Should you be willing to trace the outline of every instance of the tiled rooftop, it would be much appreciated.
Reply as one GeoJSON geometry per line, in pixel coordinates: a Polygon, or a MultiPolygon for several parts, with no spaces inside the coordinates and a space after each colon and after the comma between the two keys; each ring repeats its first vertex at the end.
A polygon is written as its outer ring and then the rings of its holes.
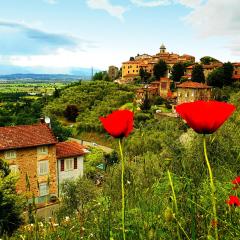
{"type": "Polygon", "coordinates": [[[58,143],[50,128],[45,124],[37,124],[35,125],[24,125],[18,126],[0,127],[0,150],[11,149],[22,148],[36,146],[46,145],[58,143]]]}
{"type": "Polygon", "coordinates": [[[62,158],[71,157],[81,156],[85,154],[86,154],[86,149],[80,144],[76,142],[60,142],[56,144],[56,154],[58,159],[62,158]]]}

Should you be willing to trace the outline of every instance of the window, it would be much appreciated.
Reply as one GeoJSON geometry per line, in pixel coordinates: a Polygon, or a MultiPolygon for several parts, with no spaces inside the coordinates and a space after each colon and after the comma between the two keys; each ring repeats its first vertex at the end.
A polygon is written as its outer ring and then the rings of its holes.
{"type": "Polygon", "coordinates": [[[11,151],[6,151],[5,154],[5,159],[12,159],[16,158],[16,151],[14,150],[9,150],[11,151]]]}
{"type": "Polygon", "coordinates": [[[135,72],[135,70],[132,71],[135,72]]]}
{"type": "Polygon", "coordinates": [[[37,147],[39,148],[37,149],[39,154],[48,154],[48,147],[46,146],[39,146],[41,147],[37,147]]]}
{"type": "Polygon", "coordinates": [[[65,159],[65,171],[69,171],[74,169],[74,160],[72,159],[65,159]]]}
{"type": "Polygon", "coordinates": [[[77,163],[77,158],[75,156],[74,161],[74,169],[77,169],[78,168],[77,163]]]}
{"type": "Polygon", "coordinates": [[[38,175],[47,175],[49,172],[49,165],[48,161],[39,161],[38,164],[38,175]]]}
{"type": "Polygon", "coordinates": [[[15,176],[18,172],[18,166],[16,165],[10,165],[9,167],[11,171],[11,174],[12,172],[15,176]]]}
{"type": "Polygon", "coordinates": [[[40,183],[39,186],[39,193],[40,197],[43,196],[45,196],[49,194],[49,187],[47,183],[40,183]]]}
{"type": "Polygon", "coordinates": [[[129,74],[129,71],[128,72],[129,74]]]}

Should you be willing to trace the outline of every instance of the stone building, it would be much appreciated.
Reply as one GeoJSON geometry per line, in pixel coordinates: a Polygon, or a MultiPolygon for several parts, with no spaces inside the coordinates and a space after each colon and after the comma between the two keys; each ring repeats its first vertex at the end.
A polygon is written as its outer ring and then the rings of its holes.
{"type": "Polygon", "coordinates": [[[199,100],[204,100],[206,101],[211,99],[211,87],[205,84],[196,82],[188,81],[187,81],[177,85],[177,104],[179,104],[187,102],[193,102],[199,100]]]}
{"type": "Polygon", "coordinates": [[[109,66],[108,71],[108,75],[111,80],[115,80],[118,76],[118,73],[119,69],[115,66],[109,66]]]}
{"type": "Polygon", "coordinates": [[[233,80],[236,81],[240,81],[240,62],[235,62],[237,63],[233,63],[234,70],[233,71],[233,80]]]}
{"type": "MultiPolygon", "coordinates": [[[[12,173],[18,175],[18,180],[16,184],[17,193],[24,194],[29,198],[35,197],[36,203],[46,203],[51,195],[57,196],[59,193],[59,177],[57,165],[57,159],[62,159],[72,157],[77,157],[79,174],[82,175],[82,162],[83,148],[79,143],[78,147],[75,143],[71,148],[72,143],[58,143],[50,127],[44,123],[33,125],[28,125],[4,127],[0,127],[0,158],[6,161],[9,165],[12,173]],[[62,152],[66,152],[64,156],[62,156],[62,152]]],[[[69,168],[68,175],[73,178],[77,175],[71,173],[71,163],[69,163],[69,168]]]]}

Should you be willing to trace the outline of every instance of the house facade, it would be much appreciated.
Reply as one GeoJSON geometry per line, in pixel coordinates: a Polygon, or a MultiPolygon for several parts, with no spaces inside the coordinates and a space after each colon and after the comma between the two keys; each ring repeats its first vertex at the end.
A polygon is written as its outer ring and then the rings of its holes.
{"type": "Polygon", "coordinates": [[[83,168],[84,156],[87,152],[85,148],[83,148],[83,146],[76,142],[61,142],[56,144],[57,165],[58,177],[58,186],[59,186],[66,180],[76,179],[77,178],[83,176],[83,168]]]}
{"type": "Polygon", "coordinates": [[[196,82],[188,81],[187,81],[177,85],[177,104],[181,104],[187,102],[193,102],[199,100],[203,100],[207,101],[211,99],[211,87],[205,84],[196,82]]]}
{"type": "Polygon", "coordinates": [[[55,145],[57,141],[49,127],[45,124],[39,124],[35,125],[24,126],[2,127],[0,129],[0,158],[5,160],[9,165],[12,172],[18,176],[16,187],[18,193],[26,193],[35,197],[37,203],[44,201],[47,196],[53,195],[57,195],[56,160],[56,150],[55,145]]]}
{"type": "Polygon", "coordinates": [[[12,173],[17,175],[18,179],[16,185],[17,193],[26,195],[30,199],[34,197],[36,203],[44,203],[48,201],[51,196],[59,196],[59,184],[63,181],[58,181],[67,178],[74,178],[83,174],[83,147],[79,144],[58,143],[51,129],[48,125],[44,123],[34,125],[28,125],[4,127],[0,127],[0,158],[4,160],[8,163],[12,173]],[[59,173],[58,156],[61,160],[74,157],[78,161],[73,160],[74,167],[77,166],[76,171],[72,172],[70,171],[71,165],[73,163],[65,163],[66,165],[65,169],[70,170],[63,173],[59,173]],[[61,154],[65,151],[65,155],[61,154]]]}

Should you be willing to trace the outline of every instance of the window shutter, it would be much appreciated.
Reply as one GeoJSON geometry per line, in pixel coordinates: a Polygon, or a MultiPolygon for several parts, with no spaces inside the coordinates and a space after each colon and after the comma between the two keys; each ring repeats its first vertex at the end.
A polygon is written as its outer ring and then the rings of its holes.
{"type": "Polygon", "coordinates": [[[75,156],[74,161],[74,169],[77,169],[77,158],[75,156]]]}
{"type": "Polygon", "coordinates": [[[61,171],[64,171],[64,159],[62,159],[61,162],[61,171]]]}

